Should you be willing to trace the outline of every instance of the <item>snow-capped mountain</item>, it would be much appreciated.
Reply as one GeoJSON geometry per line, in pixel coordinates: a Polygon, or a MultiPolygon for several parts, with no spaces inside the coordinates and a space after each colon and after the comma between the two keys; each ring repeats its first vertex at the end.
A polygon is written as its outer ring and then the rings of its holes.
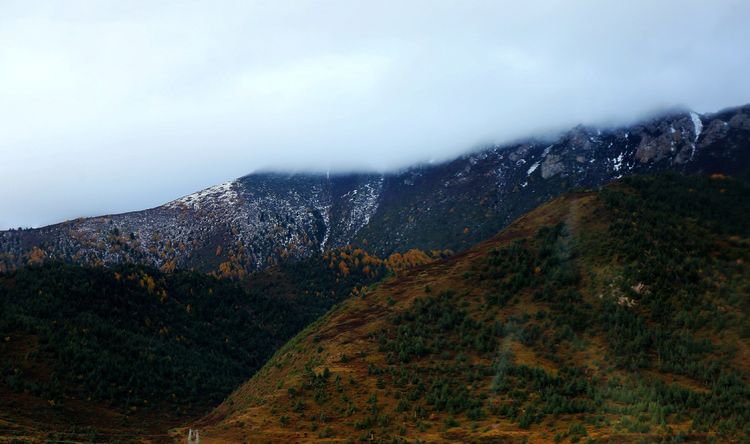
{"type": "Polygon", "coordinates": [[[103,263],[142,262],[167,269],[185,267],[227,273],[251,271],[287,258],[303,258],[325,250],[350,244],[358,244],[375,253],[386,254],[411,248],[460,250],[498,231],[515,218],[547,200],[571,188],[598,186],[625,175],[667,170],[746,175],[750,169],[750,105],[703,116],[693,112],[675,112],[628,127],[609,129],[578,126],[553,141],[532,140],[484,148],[443,164],[418,165],[399,172],[384,174],[299,174],[257,173],[200,191],[152,209],[129,213],[73,220],[43,228],[0,232],[0,267],[6,268],[48,258],[95,264],[103,263]]]}

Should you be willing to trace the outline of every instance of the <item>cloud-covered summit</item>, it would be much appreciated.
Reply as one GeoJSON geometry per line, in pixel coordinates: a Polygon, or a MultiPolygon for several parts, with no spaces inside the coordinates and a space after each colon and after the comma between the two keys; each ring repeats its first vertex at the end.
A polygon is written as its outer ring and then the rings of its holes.
{"type": "Polygon", "coordinates": [[[336,1],[222,2],[127,2],[119,4],[83,2],[2,2],[0,10],[0,227],[38,225],[78,216],[145,208],[258,169],[392,169],[417,161],[449,158],[479,143],[503,141],[580,124],[611,124],[630,121],[655,110],[678,105],[705,112],[750,101],[750,84],[745,80],[750,63],[750,3],[742,1],[538,1],[521,2],[473,1],[356,2],[336,1]]]}

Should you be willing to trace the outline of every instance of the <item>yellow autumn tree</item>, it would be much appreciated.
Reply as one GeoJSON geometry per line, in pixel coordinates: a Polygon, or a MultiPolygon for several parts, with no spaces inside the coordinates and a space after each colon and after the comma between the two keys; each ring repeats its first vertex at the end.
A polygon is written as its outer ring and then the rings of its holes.
{"type": "Polygon", "coordinates": [[[42,264],[46,256],[44,251],[35,245],[28,254],[28,265],[37,265],[42,264]]]}
{"type": "Polygon", "coordinates": [[[170,273],[174,271],[176,267],[176,262],[173,258],[172,260],[168,261],[162,265],[161,270],[164,272],[170,273]]]}
{"type": "Polygon", "coordinates": [[[146,274],[144,274],[139,283],[140,283],[141,287],[142,287],[146,288],[149,293],[153,292],[156,286],[155,280],[150,275],[146,274]]]}
{"type": "Polygon", "coordinates": [[[396,272],[419,265],[425,264],[433,260],[428,254],[418,249],[412,249],[403,254],[397,252],[390,255],[385,261],[387,269],[393,272],[396,272]]]}
{"type": "Polygon", "coordinates": [[[343,260],[339,262],[339,269],[340,273],[344,276],[348,276],[350,272],[350,271],[345,262],[343,260]]]}

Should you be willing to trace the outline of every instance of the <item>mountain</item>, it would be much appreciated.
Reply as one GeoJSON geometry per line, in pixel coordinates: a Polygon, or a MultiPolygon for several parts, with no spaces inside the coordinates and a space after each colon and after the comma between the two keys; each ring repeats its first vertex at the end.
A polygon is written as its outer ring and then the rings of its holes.
{"type": "MultiPolygon", "coordinates": [[[[402,269],[406,261],[398,257],[381,260],[361,250],[339,249],[301,261],[289,262],[260,271],[238,282],[183,269],[168,273],[146,266],[127,264],[104,267],[91,267],[59,262],[23,267],[0,275],[0,442],[62,441],[100,442],[129,441],[134,436],[148,436],[150,441],[171,441],[164,431],[204,414],[255,373],[280,346],[336,303],[387,273],[402,269]]],[[[426,255],[406,257],[417,263],[430,260],[426,255]]]]}
{"type": "Polygon", "coordinates": [[[198,414],[245,379],[283,342],[285,336],[294,333],[311,320],[285,300],[252,295],[232,283],[193,272],[164,273],[141,266],[119,266],[111,269],[49,263],[37,268],[26,267],[0,277],[0,329],[3,339],[0,349],[3,360],[0,370],[0,435],[28,436],[31,431],[63,432],[67,435],[87,429],[95,436],[140,429],[140,433],[198,414]]]}
{"type": "Polygon", "coordinates": [[[163,269],[190,268],[238,277],[284,260],[309,257],[319,252],[351,244],[381,256],[414,248],[462,250],[502,229],[515,218],[568,189],[597,187],[625,175],[671,170],[682,172],[721,173],[747,176],[750,163],[750,105],[701,116],[692,112],[674,112],[628,127],[605,129],[578,126],[552,141],[533,140],[482,149],[446,163],[414,166],[399,172],[384,174],[348,174],[342,175],[257,173],[198,192],[152,209],[130,213],[73,220],[48,227],[0,232],[0,270],[52,259],[90,265],[135,262],[163,269]]]}
{"type": "MultiPolygon", "coordinates": [[[[718,174],[707,176],[662,175],[626,177],[597,191],[567,193],[516,220],[497,235],[455,256],[398,273],[374,286],[365,295],[347,299],[283,346],[259,372],[206,417],[189,425],[200,430],[203,442],[668,442],[701,441],[742,442],[750,437],[750,236],[750,184],[718,174]]],[[[174,436],[180,440],[187,429],[175,429],[174,436]]]]}

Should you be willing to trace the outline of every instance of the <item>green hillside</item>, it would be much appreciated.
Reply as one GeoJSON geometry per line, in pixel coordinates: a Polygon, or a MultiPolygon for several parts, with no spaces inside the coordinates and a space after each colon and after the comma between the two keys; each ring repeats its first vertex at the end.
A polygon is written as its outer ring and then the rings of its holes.
{"type": "Polygon", "coordinates": [[[286,344],[258,373],[205,418],[189,425],[201,428],[205,442],[333,442],[575,442],[704,441],[741,442],[750,438],[750,233],[750,189],[745,183],[721,176],[695,177],[667,175],[626,179],[596,191],[565,195],[522,217],[493,238],[464,253],[389,278],[363,296],[347,300],[286,344]]]}
{"type": "Polygon", "coordinates": [[[47,433],[72,433],[76,436],[97,436],[103,439],[124,433],[158,431],[162,438],[164,429],[205,412],[255,372],[289,338],[359,287],[381,277],[387,267],[380,261],[365,270],[350,263],[344,276],[338,267],[328,268],[332,255],[344,255],[347,261],[357,261],[367,253],[342,250],[296,263],[292,262],[258,273],[240,282],[187,271],[165,273],[149,267],[127,265],[110,268],[86,267],[57,263],[25,268],[0,275],[0,436],[43,436],[47,433]]]}

